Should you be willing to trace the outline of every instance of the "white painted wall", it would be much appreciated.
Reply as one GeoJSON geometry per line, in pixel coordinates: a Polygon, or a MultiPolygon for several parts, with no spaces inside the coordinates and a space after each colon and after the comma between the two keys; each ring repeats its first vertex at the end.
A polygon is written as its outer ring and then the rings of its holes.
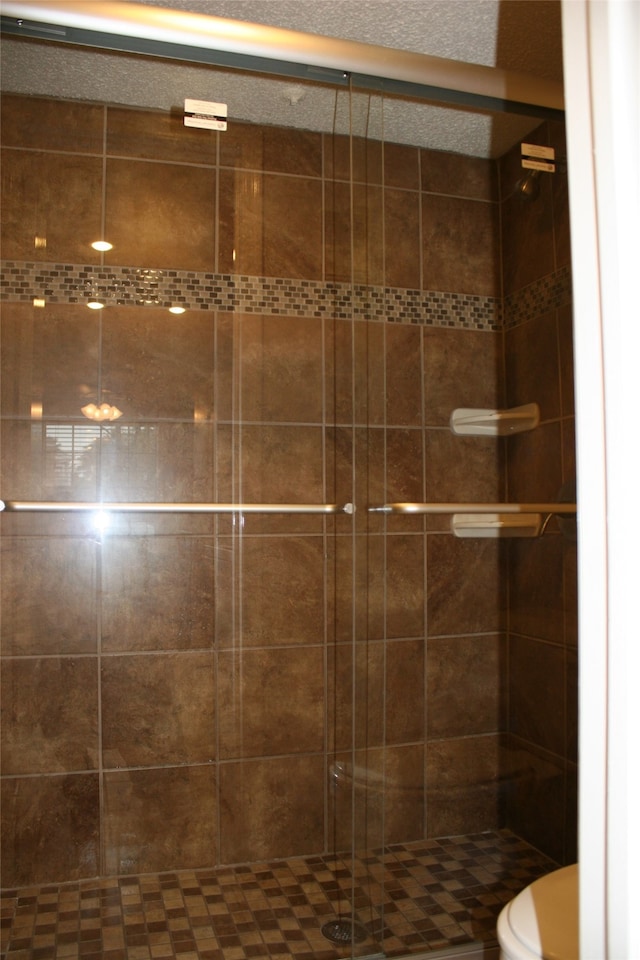
{"type": "Polygon", "coordinates": [[[640,588],[640,562],[636,540],[640,526],[635,514],[640,494],[638,428],[634,414],[640,363],[640,300],[637,293],[640,268],[640,6],[637,0],[562,0],[574,294],[579,525],[580,708],[580,781],[581,960],[633,960],[640,957],[640,889],[636,862],[640,857],[640,634],[634,599],[640,588]]]}

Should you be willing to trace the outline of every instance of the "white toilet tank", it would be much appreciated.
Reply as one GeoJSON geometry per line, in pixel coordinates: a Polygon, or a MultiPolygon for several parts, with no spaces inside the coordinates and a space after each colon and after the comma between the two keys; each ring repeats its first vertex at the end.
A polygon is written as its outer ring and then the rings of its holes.
{"type": "Polygon", "coordinates": [[[504,907],[499,917],[497,931],[503,960],[579,960],[578,909],[578,866],[574,864],[555,871],[539,879],[526,888],[504,907]]]}

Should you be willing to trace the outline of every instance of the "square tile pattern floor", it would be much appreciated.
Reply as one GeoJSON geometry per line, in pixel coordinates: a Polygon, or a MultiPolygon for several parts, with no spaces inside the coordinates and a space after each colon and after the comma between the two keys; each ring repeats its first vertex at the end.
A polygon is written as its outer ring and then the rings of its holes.
{"type": "Polygon", "coordinates": [[[507,830],[394,845],[353,857],[349,855],[315,856],[226,867],[68,883],[4,891],[2,895],[2,956],[9,960],[46,960],[50,958],[96,960],[245,960],[329,960],[385,954],[391,957],[439,950],[468,943],[495,943],[496,919],[502,907],[530,882],[559,866],[507,830]],[[332,942],[321,931],[326,923],[339,942],[332,942]]]}

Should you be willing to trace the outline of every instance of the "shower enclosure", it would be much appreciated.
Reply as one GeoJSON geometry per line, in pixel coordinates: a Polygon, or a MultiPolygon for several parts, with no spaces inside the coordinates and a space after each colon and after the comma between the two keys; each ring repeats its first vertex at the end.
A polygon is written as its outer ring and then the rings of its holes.
{"type": "MultiPolygon", "coordinates": [[[[449,513],[384,512],[385,504],[553,503],[574,477],[570,283],[566,174],[541,175],[535,202],[521,199],[520,140],[478,156],[392,141],[393,117],[420,104],[378,92],[240,75],[247,100],[287,103],[296,124],[250,122],[230,96],[226,130],[185,126],[181,101],[163,108],[142,97],[159,68],[152,59],[121,57],[139,99],[83,92],[56,98],[12,88],[3,95],[2,499],[3,888],[339,854],[361,859],[390,845],[508,828],[558,863],[575,860],[576,776],[575,538],[569,521],[552,520],[540,538],[453,537],[449,513]],[[531,402],[539,404],[540,426],[516,436],[459,436],[449,426],[455,408],[506,410],[531,402]]],[[[226,72],[181,64],[170,74],[186,98],[225,86],[226,72]]],[[[522,137],[564,154],[562,122],[522,117],[522,137]]],[[[366,923],[357,903],[345,902],[336,913],[366,923]]],[[[14,40],[27,65],[39,44],[14,40]]],[[[459,108],[428,107],[454,124],[459,108]]],[[[96,76],[113,55],[95,51],[96,76]]],[[[500,115],[489,128],[499,144],[500,115]]]]}

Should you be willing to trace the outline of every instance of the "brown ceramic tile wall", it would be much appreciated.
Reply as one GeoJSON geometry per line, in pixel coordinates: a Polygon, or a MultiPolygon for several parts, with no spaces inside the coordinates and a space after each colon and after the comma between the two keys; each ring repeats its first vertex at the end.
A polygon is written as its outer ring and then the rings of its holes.
{"type": "MultiPolygon", "coordinates": [[[[507,820],[514,830],[561,863],[576,859],[576,733],[577,727],[576,556],[575,523],[553,521],[543,540],[510,543],[509,558],[508,715],[505,770],[511,778],[507,820]]],[[[537,431],[513,437],[508,445],[508,493],[511,500],[573,499],[575,478],[573,370],[570,293],[554,310],[547,304],[529,311],[525,320],[505,314],[506,403],[510,406],[536,401],[540,407],[541,424],[537,431]]],[[[527,140],[555,147],[560,162],[557,173],[540,175],[540,197],[532,203],[521,199],[513,191],[520,173],[518,149],[510,152],[500,162],[505,293],[515,297],[569,264],[568,201],[563,129],[560,124],[545,123],[527,140]]]]}
{"type": "MultiPolygon", "coordinates": [[[[506,645],[505,551],[495,541],[453,541],[444,521],[367,515],[365,504],[398,500],[500,498],[506,493],[502,447],[451,436],[447,422],[454,407],[503,405],[502,333],[455,328],[281,315],[190,311],[178,319],[155,307],[112,306],[97,316],[73,303],[37,308],[16,303],[5,306],[3,325],[3,497],[8,498],[359,503],[355,518],[245,516],[242,528],[228,517],[125,515],[101,538],[84,518],[3,516],[4,677],[3,884],[14,885],[303,855],[349,844],[352,816],[358,824],[357,843],[374,845],[501,826],[504,819],[505,761],[517,764],[535,734],[541,767],[555,748],[530,720],[526,688],[517,731],[505,745],[507,659],[541,641],[557,654],[557,637],[529,635],[536,618],[522,579],[521,625],[506,645]],[[81,418],[78,407],[99,395],[126,412],[116,424],[101,428],[81,418]],[[42,403],[43,419],[32,419],[31,403],[42,403]]],[[[492,163],[393,145],[355,143],[355,232],[353,246],[344,213],[349,167],[345,139],[232,125],[226,136],[185,130],[173,117],[115,108],[33,101],[40,122],[20,127],[21,102],[9,97],[2,130],[8,158],[3,189],[9,203],[5,255],[26,260],[99,264],[88,243],[100,233],[103,166],[107,234],[116,244],[104,263],[319,280],[350,279],[396,287],[499,296],[497,169],[492,163]],[[19,186],[49,163],[56,176],[37,195],[42,225],[19,186]],[[55,183],[63,183],[71,206],[87,210],[80,230],[55,183]],[[33,235],[47,235],[47,248],[34,248],[33,235]],[[380,227],[364,236],[365,217],[380,227]]],[[[557,312],[559,389],[545,383],[544,452],[562,446],[565,466],[570,458],[568,419],[570,314],[557,312]]],[[[509,483],[526,489],[528,463],[512,465],[509,483]]],[[[568,596],[575,569],[566,555],[559,572],[568,596]]],[[[566,740],[575,753],[575,726],[565,713],[566,740]]],[[[514,670],[510,682],[527,687],[526,670],[514,670]]],[[[525,338],[516,326],[506,354],[525,338]]],[[[526,544],[521,563],[537,562],[526,544]]],[[[567,668],[567,700],[576,693],[567,668]]],[[[558,258],[566,241],[558,227],[558,258]]]]}

